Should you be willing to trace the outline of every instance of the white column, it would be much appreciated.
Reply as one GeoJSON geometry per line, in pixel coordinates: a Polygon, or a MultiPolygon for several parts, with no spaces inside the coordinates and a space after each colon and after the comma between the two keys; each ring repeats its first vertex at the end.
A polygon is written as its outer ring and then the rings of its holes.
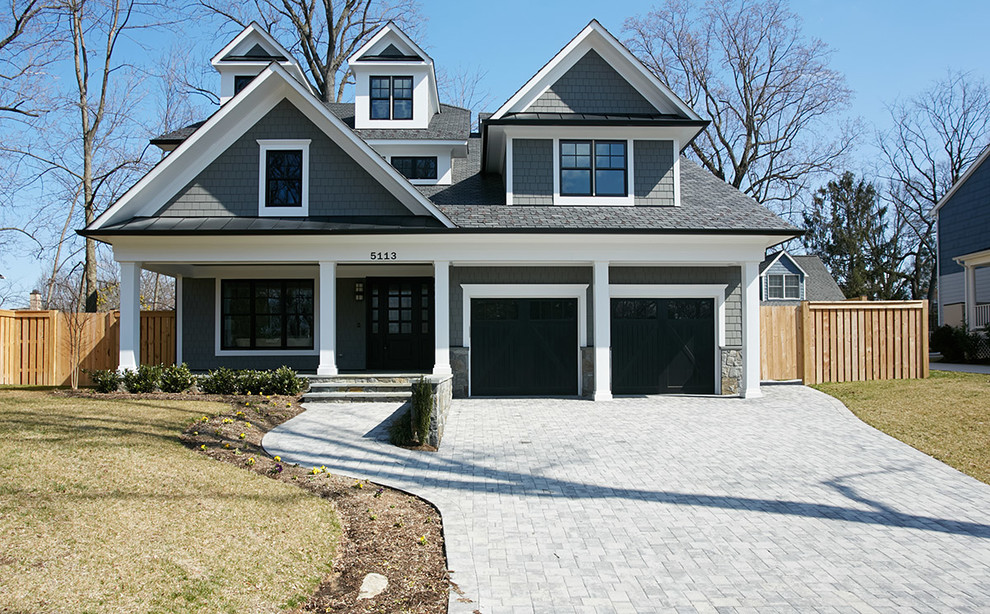
{"type": "Polygon", "coordinates": [[[594,314],[593,321],[594,343],[594,381],[595,389],[593,397],[595,401],[612,400],[611,386],[610,349],[610,303],[609,280],[609,262],[593,263],[593,308],[594,314]]]}
{"type": "Polygon", "coordinates": [[[741,267],[743,325],[742,330],[742,346],[743,380],[741,384],[742,398],[758,398],[762,396],[760,385],[760,307],[759,284],[759,262],[746,262],[741,267]]]}
{"type": "Polygon", "coordinates": [[[976,327],[976,282],[975,277],[976,267],[972,266],[966,265],[964,269],[964,290],[965,310],[964,312],[967,328],[971,330],[976,327]]]}
{"type": "Polygon", "coordinates": [[[180,275],[175,275],[175,300],[176,344],[176,364],[180,366],[183,362],[183,308],[182,304],[183,296],[183,277],[180,275]]]}
{"type": "Polygon", "coordinates": [[[450,362],[449,323],[450,316],[449,293],[449,261],[434,261],[434,326],[435,348],[435,362],[433,371],[434,375],[448,375],[452,373],[450,362]]]}
{"type": "Polygon", "coordinates": [[[319,299],[318,306],[319,340],[319,363],[317,371],[318,375],[330,376],[338,374],[335,360],[336,324],[336,263],[332,261],[319,261],[319,299]]]}
{"type": "Polygon", "coordinates": [[[119,339],[119,359],[118,368],[121,372],[125,369],[136,369],[140,359],[140,286],[141,262],[119,262],[121,275],[119,295],[120,301],[119,339]]]}

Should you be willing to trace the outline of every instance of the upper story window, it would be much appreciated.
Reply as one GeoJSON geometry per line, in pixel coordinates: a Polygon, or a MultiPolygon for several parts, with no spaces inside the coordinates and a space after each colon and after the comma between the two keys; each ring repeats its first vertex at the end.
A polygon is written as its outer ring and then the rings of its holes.
{"type": "Polygon", "coordinates": [[[234,75],[234,95],[238,94],[252,82],[255,77],[250,75],[234,75]]]}
{"type": "Polygon", "coordinates": [[[259,197],[260,201],[259,214],[263,216],[308,216],[309,176],[309,140],[259,140],[261,155],[260,160],[259,197]]]}
{"type": "Polygon", "coordinates": [[[799,275],[793,274],[777,274],[773,275],[768,275],[768,298],[773,299],[800,299],[800,282],[799,275]]]}
{"type": "Polygon", "coordinates": [[[565,196],[628,196],[626,141],[616,141],[568,140],[560,142],[560,195],[565,196]]]}
{"type": "Polygon", "coordinates": [[[403,175],[407,178],[413,180],[433,180],[437,179],[437,157],[425,157],[393,156],[390,163],[403,175]]]}
{"type": "Polygon", "coordinates": [[[370,79],[370,118],[374,120],[413,119],[413,77],[397,77],[377,76],[370,79]]]}

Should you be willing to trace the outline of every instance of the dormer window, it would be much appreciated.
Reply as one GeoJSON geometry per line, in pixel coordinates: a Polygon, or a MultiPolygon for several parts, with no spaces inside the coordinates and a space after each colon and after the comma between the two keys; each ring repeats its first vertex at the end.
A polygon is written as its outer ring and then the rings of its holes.
{"type": "Polygon", "coordinates": [[[408,120],[413,118],[413,77],[397,77],[375,76],[370,78],[370,119],[375,120],[408,120]]]}
{"type": "Polygon", "coordinates": [[[309,140],[259,140],[260,150],[260,160],[259,197],[260,201],[259,214],[263,216],[308,216],[309,176],[309,140]]]}
{"type": "Polygon", "coordinates": [[[622,141],[560,141],[560,194],[564,196],[627,196],[626,157],[626,143],[622,141]]]}
{"type": "Polygon", "coordinates": [[[251,75],[234,75],[234,95],[238,94],[244,89],[252,82],[255,77],[251,75]]]}
{"type": "Polygon", "coordinates": [[[437,180],[437,157],[422,157],[400,156],[392,156],[391,163],[402,175],[411,180],[437,180]]]}
{"type": "Polygon", "coordinates": [[[800,299],[800,282],[799,275],[793,274],[773,274],[768,276],[768,298],[773,299],[800,299]]]}

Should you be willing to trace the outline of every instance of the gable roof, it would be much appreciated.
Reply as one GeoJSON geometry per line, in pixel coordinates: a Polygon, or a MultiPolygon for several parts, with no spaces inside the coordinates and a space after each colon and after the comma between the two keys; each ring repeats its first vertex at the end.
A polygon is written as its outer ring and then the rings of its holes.
{"type": "Polygon", "coordinates": [[[660,80],[597,20],[593,20],[563,48],[493,114],[491,119],[499,120],[508,114],[523,112],[592,49],[601,56],[623,77],[628,81],[662,114],[673,115],[692,120],[702,120],[693,110],[660,80]]]}
{"type": "Polygon", "coordinates": [[[300,66],[290,52],[262,27],[256,21],[252,21],[239,34],[212,57],[210,61],[212,66],[221,72],[232,70],[235,65],[260,67],[272,62],[280,64],[285,69],[298,81],[310,90],[310,86],[300,66]],[[234,51],[241,48],[241,53],[234,55],[234,51]],[[253,45],[246,47],[253,41],[253,45]]]}
{"type": "MultiPolygon", "coordinates": [[[[842,301],[846,298],[834,278],[817,255],[792,255],[784,249],[767,256],[760,266],[761,278],[770,267],[780,259],[785,257],[792,262],[803,275],[805,288],[805,300],[814,301],[842,301]]],[[[780,303],[779,299],[773,302],[780,303]]]]}
{"type": "Polygon", "coordinates": [[[954,183],[943,197],[936,204],[931,211],[931,215],[936,215],[943,205],[949,201],[956,192],[987,159],[990,155],[990,144],[988,144],[977,158],[967,169],[961,177],[954,183]]]}
{"type": "Polygon", "coordinates": [[[764,261],[761,263],[759,268],[761,275],[778,261],[783,258],[787,258],[802,274],[806,274],[803,268],[798,263],[793,256],[784,250],[779,251],[766,257],[764,261]]]}
{"type": "Polygon", "coordinates": [[[121,198],[89,225],[85,231],[91,233],[105,226],[119,224],[129,219],[150,216],[259,120],[279,101],[286,99],[295,106],[340,147],[360,164],[414,214],[433,216],[448,228],[454,224],[388,163],[339,119],[308,90],[278,64],[272,63],[244,89],[218,110],[184,141],[124,194],[121,198]]]}
{"type": "Polygon", "coordinates": [[[395,23],[390,20],[375,33],[371,38],[352,54],[347,59],[348,64],[369,60],[385,59],[394,60],[411,59],[416,55],[415,60],[421,60],[433,65],[433,59],[395,23]],[[410,49],[412,53],[403,53],[395,47],[394,41],[390,43],[377,54],[373,55],[368,55],[371,50],[386,37],[397,39],[410,49]],[[396,52],[402,53],[402,57],[396,58],[383,54],[391,48],[395,48],[396,52]]]}

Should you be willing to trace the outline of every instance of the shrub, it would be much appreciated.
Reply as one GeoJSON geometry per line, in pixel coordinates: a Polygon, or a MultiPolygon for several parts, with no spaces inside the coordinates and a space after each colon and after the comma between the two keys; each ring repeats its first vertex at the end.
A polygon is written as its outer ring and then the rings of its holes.
{"type": "Polygon", "coordinates": [[[125,369],[122,375],[123,384],[126,390],[131,393],[149,393],[154,391],[160,385],[162,370],[161,366],[141,365],[135,370],[125,369]]]}
{"type": "Polygon", "coordinates": [[[207,375],[200,377],[198,381],[198,386],[203,393],[210,394],[231,395],[237,393],[238,387],[238,377],[236,373],[230,369],[225,367],[222,367],[208,372],[207,375]]]}
{"type": "Polygon", "coordinates": [[[392,445],[400,446],[411,445],[415,443],[412,436],[411,427],[411,410],[406,410],[389,425],[389,440],[392,445]]]}
{"type": "Polygon", "coordinates": [[[119,388],[121,381],[120,374],[115,370],[87,370],[96,392],[101,393],[107,393],[116,392],[119,388]]]}
{"type": "Polygon", "coordinates": [[[306,385],[306,380],[297,376],[297,373],[292,369],[286,366],[282,366],[277,369],[269,373],[267,387],[262,394],[294,396],[300,394],[306,385]]]}
{"type": "Polygon", "coordinates": [[[181,393],[191,388],[196,380],[186,363],[179,365],[171,365],[164,368],[161,374],[160,387],[163,392],[170,393],[181,393]]]}
{"type": "Polygon", "coordinates": [[[980,333],[968,331],[965,326],[957,326],[943,325],[933,331],[931,339],[931,349],[940,353],[947,362],[958,362],[976,359],[981,337],[980,333]]]}
{"type": "Polygon", "coordinates": [[[263,394],[268,387],[271,376],[270,372],[254,370],[242,370],[237,372],[237,390],[239,394],[263,394]]]}
{"type": "Polygon", "coordinates": [[[427,440],[433,405],[432,394],[432,385],[422,377],[412,385],[412,397],[411,402],[413,418],[415,421],[416,434],[417,438],[421,444],[425,444],[427,440]]]}

